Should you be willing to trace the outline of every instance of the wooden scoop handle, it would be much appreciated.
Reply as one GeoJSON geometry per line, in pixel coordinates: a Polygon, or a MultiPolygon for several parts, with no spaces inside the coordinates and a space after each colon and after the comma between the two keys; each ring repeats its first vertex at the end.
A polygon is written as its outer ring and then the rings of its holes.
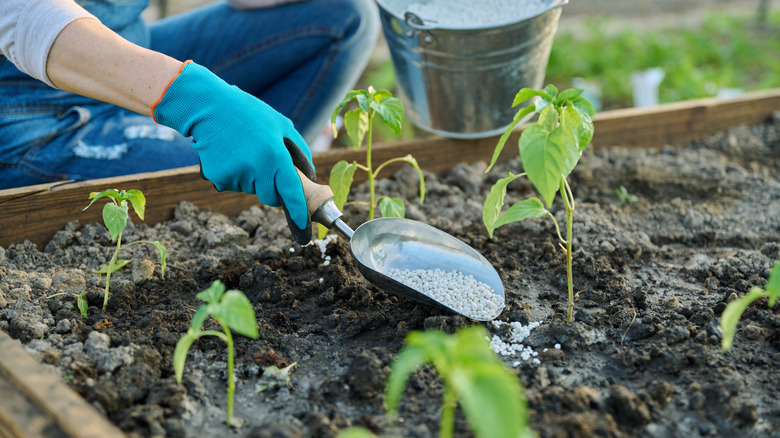
{"type": "Polygon", "coordinates": [[[316,211],[327,201],[334,196],[331,188],[327,185],[318,184],[312,181],[307,177],[298,169],[296,169],[301,180],[309,214],[314,216],[316,211]]]}

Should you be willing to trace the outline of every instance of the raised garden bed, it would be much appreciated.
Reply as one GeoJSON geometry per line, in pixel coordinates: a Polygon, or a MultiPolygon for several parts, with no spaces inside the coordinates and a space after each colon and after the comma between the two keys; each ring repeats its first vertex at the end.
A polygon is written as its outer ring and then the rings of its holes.
{"type": "MultiPolygon", "coordinates": [[[[214,192],[191,168],[173,171],[65,185],[44,191],[39,187],[0,191],[0,329],[23,343],[30,354],[129,436],[333,436],[348,425],[362,425],[379,433],[423,437],[436,435],[441,394],[441,384],[429,368],[415,374],[402,402],[399,424],[387,425],[381,411],[387,367],[409,331],[434,327],[450,332],[472,322],[386,293],[361,278],[342,239],[328,245],[329,265],[316,245],[303,248],[291,243],[280,211],[258,206],[253,197],[214,192]],[[217,338],[202,338],[190,351],[183,385],[176,385],[170,360],[176,340],[185,332],[198,301],[193,296],[217,279],[246,292],[258,315],[260,340],[236,336],[237,356],[236,428],[225,428],[225,348],[217,338]],[[110,258],[110,239],[104,227],[93,222],[101,209],[83,211],[89,192],[109,188],[142,189],[148,198],[147,222],[135,221],[124,237],[128,240],[159,240],[169,247],[169,270],[162,280],[153,247],[133,246],[123,255],[134,260],[132,267],[112,276],[112,295],[107,312],[101,311],[103,277],[91,273],[110,258]],[[45,298],[59,292],[78,293],[85,289],[91,306],[87,319],[81,318],[72,297],[45,298]],[[296,362],[289,382],[261,376],[265,367],[296,362]]],[[[769,436],[780,432],[773,367],[780,357],[780,315],[761,302],[749,308],[740,324],[734,348],[725,355],[720,352],[718,317],[728,301],[765,282],[770,266],[780,258],[780,90],[727,100],[711,99],[598,114],[594,142],[571,177],[578,208],[575,217],[575,290],[579,293],[574,324],[563,323],[566,286],[561,254],[550,221],[532,220],[499,228],[491,241],[481,223],[481,204],[492,182],[519,167],[509,146],[502,164],[485,176],[481,172],[496,140],[462,141],[435,138],[375,148],[376,160],[412,152],[427,174],[428,195],[424,204],[416,204],[415,172],[404,170],[381,182],[385,191],[407,199],[408,215],[449,232],[480,251],[498,269],[507,290],[507,305],[500,322],[542,323],[522,342],[539,355],[503,357],[524,383],[534,429],[542,436],[769,436]],[[620,185],[639,198],[631,205],[615,206],[620,185]]],[[[314,156],[320,173],[340,159],[358,157],[352,152],[334,151],[314,156]]],[[[349,206],[345,220],[354,226],[365,220],[365,212],[349,206]]],[[[524,199],[531,187],[510,185],[509,201],[524,199]]],[[[493,335],[508,341],[508,326],[487,324],[493,335]]],[[[459,416],[455,435],[469,436],[467,424],[459,416]]]]}

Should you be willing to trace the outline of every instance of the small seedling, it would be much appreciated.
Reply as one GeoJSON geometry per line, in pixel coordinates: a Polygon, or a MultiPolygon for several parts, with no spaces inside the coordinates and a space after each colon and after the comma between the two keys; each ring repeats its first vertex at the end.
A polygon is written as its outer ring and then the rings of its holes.
{"type": "Polygon", "coordinates": [[[109,297],[109,287],[111,274],[117,271],[129,263],[129,260],[116,259],[120,250],[129,246],[142,243],[148,243],[154,245],[160,253],[161,273],[163,279],[165,274],[167,250],[159,241],[137,241],[122,245],[122,234],[129,216],[128,201],[140,219],[144,221],[144,216],[146,201],[145,197],[140,190],[119,191],[111,189],[100,192],[91,192],[88,198],[92,200],[82,211],[88,209],[97,199],[107,198],[111,201],[105,204],[102,213],[104,223],[109,231],[112,241],[116,241],[116,247],[109,264],[93,272],[106,275],[105,291],[104,295],[103,310],[106,310],[109,297]]]}
{"type": "Polygon", "coordinates": [[[294,362],[289,365],[282,368],[272,365],[265,368],[259,382],[256,384],[255,388],[256,392],[262,392],[275,387],[290,385],[290,373],[297,362],[294,362]]]}
{"type": "Polygon", "coordinates": [[[630,193],[628,191],[625,187],[621,185],[616,191],[616,195],[618,196],[618,202],[614,205],[620,208],[627,205],[629,206],[634,204],[638,200],[637,196],[630,193]]]}
{"type": "Polygon", "coordinates": [[[209,288],[196,294],[196,298],[206,303],[198,308],[192,318],[190,327],[187,333],[180,338],[175,347],[173,358],[173,365],[177,383],[181,383],[187,354],[194,341],[203,336],[215,336],[221,339],[226,343],[227,353],[228,380],[227,397],[227,425],[230,426],[233,410],[233,400],[235,391],[234,368],[234,345],[231,330],[248,337],[255,339],[259,336],[254,308],[242,291],[236,290],[225,291],[225,285],[218,280],[213,282],[209,288]],[[210,330],[203,330],[203,326],[209,315],[221,326],[222,331],[210,330]]]}
{"type": "Polygon", "coordinates": [[[358,426],[354,426],[343,430],[339,432],[336,438],[376,438],[376,435],[367,429],[363,427],[358,426]]]}
{"type": "Polygon", "coordinates": [[[508,177],[498,180],[493,186],[484,203],[483,210],[483,221],[491,238],[495,229],[506,224],[530,218],[550,217],[554,223],[559,240],[565,248],[568,294],[567,320],[571,323],[574,304],[572,269],[572,218],[575,207],[575,200],[567,178],[578,162],[584,149],[591,141],[594,131],[593,121],[594,111],[589,101],[581,96],[582,90],[570,89],[560,92],[551,84],[543,90],[522,88],[514,98],[513,107],[533,98],[537,99],[517,112],[511,124],[500,138],[487,171],[494,166],[507,140],[518,123],[533,113],[539,113],[538,121],[524,129],[518,143],[520,156],[525,172],[518,174],[509,173],[508,177]],[[529,198],[518,202],[502,213],[507,185],[514,180],[525,175],[541,196],[529,198]],[[552,206],[556,193],[560,194],[566,211],[566,239],[561,234],[560,227],[555,217],[547,208],[552,206]]]}
{"type": "MultiPolygon", "coordinates": [[[[85,290],[78,294],[74,293],[70,294],[77,298],[77,306],[81,315],[85,318],[89,317],[88,316],[88,304],[85,298],[84,298],[86,294],[86,290],[85,290]]],[[[59,293],[48,296],[45,298],[48,299],[53,298],[58,296],[67,295],[64,291],[63,293],[59,293]]]]}
{"type": "Polygon", "coordinates": [[[773,308],[775,304],[780,298],[780,260],[772,268],[764,289],[754,286],[747,294],[740,298],[729,303],[724,310],[721,316],[721,328],[723,332],[722,345],[722,352],[724,353],[732,347],[737,325],[744,311],[750,304],[759,299],[766,297],[768,307],[773,308]]]}
{"type": "Polygon", "coordinates": [[[487,330],[482,326],[474,326],[460,329],[453,336],[434,330],[412,332],[407,336],[405,345],[391,365],[385,393],[386,412],[393,418],[409,378],[416,370],[425,364],[431,364],[443,382],[444,390],[440,423],[440,438],[449,438],[453,436],[456,403],[459,403],[462,411],[476,436],[483,438],[513,438],[534,436],[528,425],[528,410],[520,382],[495,355],[489,346],[487,330]]]}
{"type": "Polygon", "coordinates": [[[336,136],[335,121],[340,111],[353,100],[357,102],[357,108],[344,113],[344,126],[355,150],[359,150],[365,137],[366,141],[366,157],[365,166],[354,161],[350,163],[343,160],[335,164],[330,173],[329,184],[334,194],[334,202],[339,209],[343,208],[349,194],[356,169],[366,171],[369,185],[369,220],[375,217],[375,209],[378,207],[383,217],[405,217],[405,205],[399,197],[377,196],[375,192],[375,181],[381,170],[390,164],[400,162],[408,163],[419,172],[420,204],[424,201],[425,189],[423,174],[415,158],[411,155],[387,160],[375,168],[372,162],[372,129],[374,117],[378,114],[385,125],[397,135],[401,134],[401,123],[404,116],[402,102],[385,89],[377,90],[369,86],[367,90],[351,90],[332,113],[331,121],[334,125],[334,137],[336,136]]]}

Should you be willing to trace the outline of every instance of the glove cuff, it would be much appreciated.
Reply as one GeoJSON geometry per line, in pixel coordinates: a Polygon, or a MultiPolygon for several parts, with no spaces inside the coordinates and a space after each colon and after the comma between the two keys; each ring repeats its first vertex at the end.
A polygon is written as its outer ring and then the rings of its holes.
{"type": "Polygon", "coordinates": [[[163,90],[160,96],[150,107],[150,112],[153,119],[156,123],[161,124],[158,120],[156,114],[155,115],[157,105],[162,101],[171,86],[174,82],[182,73],[187,64],[193,63],[192,59],[187,61],[183,62],[176,76],[173,77],[168,83],[163,90]]]}
{"type": "Polygon", "coordinates": [[[183,135],[188,137],[195,135],[192,131],[196,129],[200,131],[198,137],[202,139],[208,138],[223,127],[221,123],[198,123],[208,121],[214,121],[214,115],[219,114],[219,120],[233,120],[236,113],[241,111],[240,107],[244,104],[243,93],[235,87],[231,86],[207,68],[188,60],[183,64],[180,72],[168,85],[160,98],[152,107],[154,120],[159,124],[174,128],[183,135]],[[217,97],[234,96],[229,105],[217,97]]]}

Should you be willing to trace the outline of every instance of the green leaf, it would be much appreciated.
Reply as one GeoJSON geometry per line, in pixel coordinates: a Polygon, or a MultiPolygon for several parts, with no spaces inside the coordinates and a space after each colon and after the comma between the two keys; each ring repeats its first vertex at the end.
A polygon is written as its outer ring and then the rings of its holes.
{"type": "Polygon", "coordinates": [[[485,225],[491,238],[492,238],[493,232],[497,226],[495,225],[500,215],[502,209],[504,205],[504,201],[506,193],[506,188],[509,183],[522,175],[514,175],[510,172],[508,177],[500,179],[491,187],[491,189],[484,202],[483,209],[483,222],[485,225]]]}
{"type": "Polygon", "coordinates": [[[350,427],[339,432],[336,438],[376,438],[376,436],[366,428],[357,426],[355,427],[350,427]]]}
{"type": "Polygon", "coordinates": [[[402,396],[408,380],[411,375],[427,361],[426,351],[423,347],[405,345],[391,363],[390,372],[387,379],[385,391],[385,409],[388,414],[395,412],[402,396]]]}
{"type": "Polygon", "coordinates": [[[125,205],[119,205],[112,203],[108,203],[104,205],[102,213],[104,222],[110,233],[112,240],[116,240],[126,225],[128,217],[128,207],[125,205]]]}
{"type": "Polygon", "coordinates": [[[154,241],[150,243],[152,243],[157,249],[160,255],[161,271],[162,280],[165,278],[166,262],[167,254],[167,250],[160,241],[154,241]]]}
{"type": "Polygon", "coordinates": [[[352,90],[347,92],[345,96],[342,100],[336,107],[333,111],[331,115],[331,126],[332,124],[334,138],[336,138],[338,131],[336,128],[336,120],[339,113],[341,109],[351,101],[355,99],[359,94],[365,94],[365,90],[352,90]]]}
{"type": "Polygon", "coordinates": [[[409,346],[416,346],[424,349],[427,358],[426,362],[433,364],[440,376],[446,380],[451,368],[453,355],[451,351],[455,343],[453,336],[448,335],[438,330],[427,330],[425,331],[412,331],[406,338],[406,344],[409,346]]]}
{"type": "Polygon", "coordinates": [[[94,192],[90,193],[89,197],[92,201],[81,211],[83,211],[87,209],[97,200],[105,197],[109,197],[113,199],[115,203],[119,200],[119,192],[113,189],[109,189],[101,192],[94,192]]]}
{"type": "Polygon", "coordinates": [[[556,107],[552,105],[550,105],[539,111],[540,113],[537,123],[546,130],[551,132],[558,127],[559,121],[559,114],[556,107]]]}
{"type": "MultiPolygon", "coordinates": [[[[111,270],[112,274],[118,271],[126,266],[130,261],[125,259],[117,259],[114,264],[113,268],[111,270]]],[[[105,265],[100,268],[96,270],[92,270],[92,273],[97,274],[102,274],[104,275],[108,273],[109,269],[109,265],[105,265]]]]}
{"type": "Polygon", "coordinates": [[[499,437],[514,438],[520,436],[522,431],[528,427],[528,416],[527,407],[522,395],[522,388],[517,378],[509,373],[499,362],[483,362],[473,363],[466,367],[456,367],[450,379],[459,399],[460,405],[469,424],[477,437],[486,438],[499,437]]]}
{"type": "Polygon", "coordinates": [[[757,287],[753,287],[748,294],[740,298],[729,303],[721,315],[721,329],[723,330],[722,349],[724,353],[732,347],[737,325],[745,309],[754,301],[766,295],[765,291],[757,287]]]}
{"type": "Polygon", "coordinates": [[[580,129],[584,123],[578,112],[575,108],[568,106],[562,110],[562,117],[561,124],[567,129],[571,131],[575,143],[574,147],[581,151],[585,147],[580,147],[579,140],[579,135],[580,129]]]}
{"type": "Polygon", "coordinates": [[[528,218],[541,218],[549,212],[544,207],[541,200],[535,197],[514,203],[507,211],[502,214],[495,223],[494,229],[509,223],[521,221],[528,218]]]}
{"type": "Polygon", "coordinates": [[[405,206],[403,200],[399,198],[395,197],[382,197],[379,202],[379,207],[382,217],[396,217],[401,218],[405,217],[405,206]]]}
{"type": "Polygon", "coordinates": [[[317,226],[317,239],[324,239],[327,235],[329,231],[329,229],[323,225],[318,223],[317,226]]]}
{"type": "Polygon", "coordinates": [[[500,138],[495,148],[489,165],[485,172],[487,173],[495,164],[505,144],[518,124],[528,115],[534,112],[534,108],[531,106],[527,106],[518,111],[515,115],[512,122],[510,124],[506,129],[500,138]]]}
{"type": "Polygon", "coordinates": [[[369,122],[369,115],[359,108],[345,113],[344,120],[344,125],[348,136],[353,142],[352,147],[357,151],[361,146],[364,138],[368,130],[369,122]]]}
{"type": "Polygon", "coordinates": [[[560,150],[562,162],[561,175],[564,179],[568,177],[577,164],[581,155],[581,153],[577,145],[577,141],[570,129],[561,126],[552,131],[548,139],[548,143],[552,143],[550,151],[554,157],[560,150]]]}
{"type": "Polygon", "coordinates": [[[387,97],[383,96],[379,101],[375,101],[371,103],[371,108],[375,110],[381,117],[385,125],[393,131],[397,135],[401,134],[403,116],[404,114],[403,106],[400,100],[394,97],[387,97]]]}
{"type": "Polygon", "coordinates": [[[172,361],[177,383],[180,384],[182,379],[184,366],[186,361],[186,357],[191,346],[200,335],[192,332],[188,332],[180,338],[175,347],[173,355],[172,361]]]}
{"type": "Polygon", "coordinates": [[[225,291],[225,285],[219,280],[215,280],[208,288],[195,295],[198,300],[204,301],[210,304],[215,304],[219,302],[221,298],[225,291]]]}
{"type": "MultiPolygon", "coordinates": [[[[516,95],[513,100],[512,107],[514,107],[532,98],[537,96],[541,96],[549,101],[554,97],[542,91],[529,88],[522,88],[516,95]]],[[[533,105],[531,105],[532,109],[533,111],[533,105]]]]}
{"type": "Polygon", "coordinates": [[[558,95],[558,88],[551,84],[549,84],[542,90],[548,95],[553,97],[558,95]]]}
{"type": "Polygon", "coordinates": [[[347,163],[344,159],[335,164],[330,173],[329,181],[329,185],[334,195],[334,203],[339,209],[343,209],[348,197],[353,181],[354,174],[357,169],[357,162],[347,163]]]}
{"type": "Polygon", "coordinates": [[[520,156],[528,178],[540,194],[548,208],[552,203],[561,183],[565,170],[573,168],[570,147],[564,142],[563,129],[555,129],[554,135],[538,125],[530,125],[523,133],[519,142],[520,156]]]}
{"type": "Polygon", "coordinates": [[[380,102],[384,99],[393,97],[392,93],[389,90],[385,89],[380,89],[378,90],[377,90],[373,93],[372,98],[375,102],[380,102]]]}
{"type": "Polygon", "coordinates": [[[203,305],[199,306],[196,311],[192,318],[190,326],[193,332],[197,332],[201,331],[205,322],[209,315],[208,313],[209,305],[204,303],[203,305]]]}
{"type": "Polygon", "coordinates": [[[584,90],[580,89],[568,89],[559,93],[555,98],[553,102],[556,106],[561,106],[568,100],[572,99],[581,95],[584,90]]]}
{"type": "Polygon", "coordinates": [[[258,331],[255,311],[251,303],[241,291],[237,290],[228,290],[223,296],[219,304],[209,306],[211,315],[218,321],[225,324],[232,330],[245,336],[256,339],[259,335],[258,331]]]}
{"type": "Polygon", "coordinates": [[[772,309],[779,298],[780,300],[780,261],[778,261],[773,267],[770,272],[770,274],[766,284],[764,288],[768,294],[769,298],[768,302],[768,306],[772,309]]]}
{"type": "Polygon", "coordinates": [[[358,94],[356,97],[356,101],[357,99],[359,109],[368,114],[370,113],[371,109],[369,105],[369,93],[364,93],[366,94],[358,94]]]}
{"type": "Polygon", "coordinates": [[[146,198],[140,190],[133,189],[126,192],[124,198],[130,201],[132,205],[134,210],[140,219],[144,220],[145,207],[146,203],[146,198]]]}
{"type": "Polygon", "coordinates": [[[82,317],[87,318],[88,316],[88,303],[84,297],[86,294],[86,289],[79,294],[77,296],[77,306],[79,310],[82,317]]]}
{"type": "Polygon", "coordinates": [[[594,111],[592,105],[587,99],[581,97],[577,97],[571,100],[572,104],[571,108],[576,111],[580,119],[580,123],[577,129],[572,131],[577,138],[579,149],[581,151],[585,149],[592,140],[594,133],[594,123],[593,125],[594,111]]]}
{"type": "Polygon", "coordinates": [[[453,351],[454,355],[452,359],[459,364],[468,364],[472,362],[494,362],[497,358],[491,349],[488,339],[489,334],[483,325],[473,325],[458,330],[454,335],[449,337],[454,341],[454,346],[453,351]]]}

